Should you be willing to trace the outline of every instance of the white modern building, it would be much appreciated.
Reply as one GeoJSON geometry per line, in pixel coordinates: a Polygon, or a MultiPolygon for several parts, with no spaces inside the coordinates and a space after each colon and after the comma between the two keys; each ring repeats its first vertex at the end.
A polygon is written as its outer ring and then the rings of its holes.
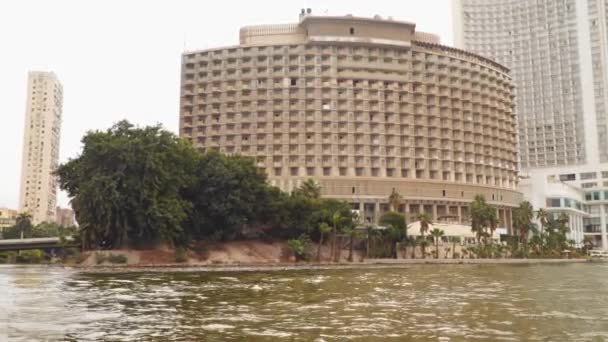
{"type": "Polygon", "coordinates": [[[535,208],[544,207],[552,211],[566,211],[571,217],[571,238],[580,244],[585,236],[597,246],[608,248],[606,233],[608,205],[608,120],[606,106],[608,102],[608,0],[454,0],[455,46],[493,59],[510,68],[516,87],[516,110],[518,121],[520,168],[529,178],[524,178],[520,184],[524,196],[531,201],[535,208]],[[582,219],[583,235],[579,234],[582,219]]]}
{"type": "Polygon", "coordinates": [[[26,112],[25,116],[20,191],[19,212],[27,212],[32,215],[32,222],[36,224],[46,221],[51,222],[55,221],[57,190],[57,181],[53,173],[58,165],[60,134],[63,96],[62,86],[55,74],[51,72],[34,71],[29,73],[28,78],[26,112]]]}

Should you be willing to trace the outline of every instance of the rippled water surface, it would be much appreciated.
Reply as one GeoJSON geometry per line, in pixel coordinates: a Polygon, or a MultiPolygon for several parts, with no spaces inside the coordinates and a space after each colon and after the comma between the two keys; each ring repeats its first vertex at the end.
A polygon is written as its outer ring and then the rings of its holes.
{"type": "Polygon", "coordinates": [[[89,274],[61,268],[0,266],[0,341],[53,341],[57,340],[94,341],[100,340],[209,341],[231,340],[246,341],[284,340],[289,341],[323,341],[346,340],[367,341],[388,340],[455,341],[468,340],[491,341],[608,341],[608,264],[566,264],[556,265],[423,265],[392,269],[276,271],[272,272],[192,272],[89,274]]]}

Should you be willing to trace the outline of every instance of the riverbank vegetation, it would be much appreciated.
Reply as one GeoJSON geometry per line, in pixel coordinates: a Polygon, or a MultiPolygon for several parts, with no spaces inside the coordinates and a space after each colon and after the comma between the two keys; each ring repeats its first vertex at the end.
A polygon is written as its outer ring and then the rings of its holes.
{"type": "Polygon", "coordinates": [[[2,239],[36,238],[55,237],[66,237],[71,236],[77,233],[77,227],[64,227],[55,223],[49,222],[43,222],[37,225],[33,225],[31,221],[31,215],[25,213],[21,213],[16,217],[15,224],[0,231],[2,239]]]}
{"type": "MultiPolygon", "coordinates": [[[[354,226],[353,215],[348,204],[342,201],[321,198],[321,187],[312,180],[306,181],[292,193],[283,192],[267,183],[265,174],[257,168],[252,159],[240,156],[227,156],[214,151],[199,153],[189,143],[164,130],[159,126],[138,128],[123,120],[106,131],[90,131],[83,139],[82,154],[60,166],[57,171],[62,189],[68,191],[80,227],[79,238],[85,249],[115,249],[129,247],[135,248],[165,244],[180,247],[191,247],[195,241],[227,241],[244,238],[294,240],[291,245],[299,251],[307,238],[321,240],[321,235],[330,237],[333,253],[337,254],[340,248],[335,248],[338,236],[354,226]],[[318,228],[323,224],[332,228],[330,232],[318,228]]],[[[301,254],[302,258],[308,259],[307,254],[301,254]]]]}
{"type": "Polygon", "coordinates": [[[253,159],[236,155],[224,155],[216,151],[198,152],[188,141],[180,139],[160,126],[136,127],[125,120],[104,131],[91,131],[84,136],[82,153],[57,169],[61,188],[69,193],[79,226],[78,238],[85,250],[144,248],[167,245],[181,251],[174,260],[187,261],[187,249],[197,254],[203,254],[201,241],[212,243],[240,240],[286,241],[296,260],[341,261],[343,249],[348,249],[347,260],[354,261],[354,247],[362,251],[361,258],[385,258],[410,257],[460,258],[539,257],[556,257],[572,247],[566,238],[567,220],[554,219],[543,214],[541,232],[533,225],[534,211],[526,201],[514,213],[513,220],[516,234],[505,238],[503,243],[495,243],[491,237],[499,224],[497,209],[488,204],[482,196],[477,196],[470,207],[472,228],[478,243],[456,252],[456,240],[439,229],[429,229],[432,224],[429,213],[421,213],[412,219],[420,221],[420,236],[408,237],[405,217],[395,211],[403,199],[394,189],[387,197],[391,210],[380,218],[378,227],[363,225],[348,203],[334,199],[322,198],[322,188],[312,178],[303,182],[291,193],[284,192],[268,183],[264,172],[257,167],[253,159]],[[321,253],[321,244],[329,245],[329,255],[321,253]]]}

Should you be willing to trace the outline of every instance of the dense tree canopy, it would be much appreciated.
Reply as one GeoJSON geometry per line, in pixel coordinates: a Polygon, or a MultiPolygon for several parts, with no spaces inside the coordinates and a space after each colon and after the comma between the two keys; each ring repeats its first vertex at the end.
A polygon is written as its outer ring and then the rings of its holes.
{"type": "Polygon", "coordinates": [[[172,240],[182,235],[182,222],[186,219],[192,204],[179,195],[195,182],[197,154],[190,144],[158,126],[141,128],[135,127],[126,121],[121,121],[106,131],[93,131],[86,134],[82,141],[83,150],[81,155],[60,166],[57,172],[59,176],[61,188],[67,191],[72,198],[72,204],[86,244],[92,243],[102,247],[119,247],[125,244],[147,243],[162,240],[172,240]]]}
{"type": "Polygon", "coordinates": [[[256,166],[251,159],[239,156],[226,156],[214,151],[199,157],[196,168],[196,183],[185,191],[185,196],[193,205],[191,214],[187,222],[192,238],[200,239],[210,235],[220,239],[231,238],[244,224],[254,224],[262,215],[273,196],[279,196],[276,192],[269,193],[265,175],[256,166]]]}
{"type": "Polygon", "coordinates": [[[159,242],[186,245],[193,240],[225,240],[238,238],[245,227],[256,227],[272,237],[293,238],[305,233],[319,234],[317,228],[321,222],[332,224],[332,217],[338,213],[344,218],[337,230],[352,226],[350,206],[344,202],[321,198],[321,187],[313,180],[307,180],[291,194],[285,193],[267,183],[265,174],[258,169],[251,158],[239,156],[226,156],[214,151],[200,154],[190,144],[158,126],[140,128],[122,120],[107,131],[91,131],[83,139],[83,150],[81,155],[60,166],[57,172],[61,186],[72,198],[72,205],[81,228],[80,234],[86,247],[99,248],[117,248],[127,245],[144,245],[159,242]]]}

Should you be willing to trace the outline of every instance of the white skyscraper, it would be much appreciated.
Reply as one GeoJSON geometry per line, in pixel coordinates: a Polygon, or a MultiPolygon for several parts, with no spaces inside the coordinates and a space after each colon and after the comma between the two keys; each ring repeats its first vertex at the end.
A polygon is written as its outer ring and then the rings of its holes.
{"type": "Polygon", "coordinates": [[[40,72],[29,72],[28,78],[26,112],[25,118],[19,208],[21,212],[30,212],[34,224],[46,221],[54,221],[56,208],[57,188],[57,181],[53,173],[58,165],[61,119],[62,113],[63,91],[62,86],[54,73],[50,72],[40,72]]]}
{"type": "Polygon", "coordinates": [[[454,8],[455,45],[493,59],[510,68],[516,87],[516,112],[518,116],[520,167],[530,177],[520,182],[525,197],[536,207],[546,207],[556,214],[563,211],[570,215],[571,238],[582,245],[584,237],[594,245],[608,248],[608,241],[606,233],[608,206],[608,105],[608,0],[455,0],[454,8]]]}

